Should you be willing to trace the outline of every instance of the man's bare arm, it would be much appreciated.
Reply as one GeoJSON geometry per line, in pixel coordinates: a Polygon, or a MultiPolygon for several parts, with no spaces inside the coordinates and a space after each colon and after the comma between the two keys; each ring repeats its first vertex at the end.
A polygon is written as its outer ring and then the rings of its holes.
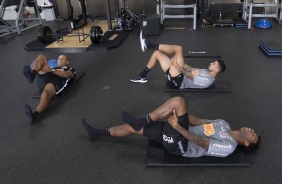
{"type": "Polygon", "coordinates": [[[66,78],[73,78],[74,76],[74,74],[69,70],[65,71],[61,69],[57,69],[56,71],[56,69],[52,72],[55,74],[61,77],[66,78]]]}
{"type": "Polygon", "coordinates": [[[189,141],[190,141],[199,146],[207,150],[209,149],[209,145],[210,141],[208,138],[203,138],[196,135],[185,129],[178,124],[173,127],[176,130],[184,137],[189,141]]]}
{"type": "Polygon", "coordinates": [[[207,138],[200,137],[189,131],[185,129],[179,125],[177,116],[175,110],[173,110],[173,115],[171,115],[168,119],[168,123],[177,131],[184,137],[189,141],[190,141],[199,146],[207,150],[209,149],[210,140],[207,138]]]}
{"type": "Polygon", "coordinates": [[[192,71],[191,72],[196,69],[192,67],[184,63],[184,64],[183,68],[188,71],[192,71]]]}
{"type": "Polygon", "coordinates": [[[205,119],[201,119],[196,117],[192,115],[189,115],[189,124],[193,125],[194,126],[205,124],[209,124],[208,123],[205,119]]]}
{"type": "MultiPolygon", "coordinates": [[[[192,70],[190,70],[191,66],[189,69],[189,66],[187,65],[188,67],[185,67],[188,69],[183,68],[179,65],[178,64],[175,58],[174,58],[170,61],[172,61],[172,65],[181,73],[186,77],[192,80],[194,80],[194,77],[192,73],[192,70]]],[[[185,66],[187,64],[184,64],[184,68],[185,66]]]]}

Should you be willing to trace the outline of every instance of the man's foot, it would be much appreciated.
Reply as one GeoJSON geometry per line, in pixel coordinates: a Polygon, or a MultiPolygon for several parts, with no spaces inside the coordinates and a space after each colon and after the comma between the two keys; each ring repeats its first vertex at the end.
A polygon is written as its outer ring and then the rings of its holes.
{"type": "Polygon", "coordinates": [[[89,141],[93,141],[98,137],[95,132],[95,128],[94,128],[85,121],[86,120],[82,118],[81,121],[82,124],[87,134],[89,141]]]}
{"type": "Polygon", "coordinates": [[[23,73],[25,77],[29,83],[33,83],[34,79],[35,79],[36,73],[35,72],[31,72],[30,67],[27,65],[25,65],[23,71],[23,73]]]}
{"type": "Polygon", "coordinates": [[[34,124],[36,119],[38,115],[35,113],[33,113],[31,107],[29,105],[25,104],[24,111],[25,109],[25,114],[26,114],[28,119],[27,120],[28,124],[32,125],[33,124],[34,124]]]}
{"type": "Polygon", "coordinates": [[[145,78],[143,78],[139,75],[135,77],[130,79],[131,82],[138,83],[146,83],[147,81],[147,79],[145,78]]]}
{"type": "Polygon", "coordinates": [[[131,115],[128,113],[124,111],[121,111],[122,120],[129,125],[136,131],[138,131],[142,129],[143,127],[149,123],[148,119],[148,115],[140,118],[136,118],[135,116],[131,115]]]}
{"type": "Polygon", "coordinates": [[[121,110],[121,114],[122,120],[126,123],[133,123],[136,119],[136,117],[127,113],[128,112],[122,111],[121,110]]]}
{"type": "Polygon", "coordinates": [[[140,34],[140,38],[141,48],[144,53],[147,49],[146,39],[143,37],[143,30],[141,30],[140,34]]]}

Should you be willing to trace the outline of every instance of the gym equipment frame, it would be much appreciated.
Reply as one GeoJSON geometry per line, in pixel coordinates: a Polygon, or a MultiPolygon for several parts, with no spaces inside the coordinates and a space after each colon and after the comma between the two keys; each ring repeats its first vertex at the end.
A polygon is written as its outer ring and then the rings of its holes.
{"type": "Polygon", "coordinates": [[[115,6],[115,20],[116,24],[113,28],[112,23],[112,19],[110,5],[110,0],[104,0],[104,5],[107,18],[108,27],[108,31],[113,31],[113,30],[117,31],[132,30],[132,27],[139,24],[140,19],[137,15],[130,11],[128,7],[126,5],[126,0],[114,0],[115,6]]]}
{"type": "Polygon", "coordinates": [[[162,25],[166,18],[193,18],[193,28],[195,31],[196,27],[197,11],[197,0],[194,1],[194,4],[186,5],[169,5],[164,2],[164,0],[158,0],[157,3],[157,14],[161,15],[160,16],[160,21],[162,25]],[[193,15],[170,15],[166,14],[165,10],[168,9],[185,9],[187,8],[193,8],[193,15]]]}
{"type": "Polygon", "coordinates": [[[0,33],[0,37],[2,37],[16,33],[21,34],[22,31],[26,30],[42,25],[41,17],[40,14],[41,8],[38,6],[37,1],[38,0],[23,0],[13,1],[12,3],[7,0],[2,0],[1,4],[0,13],[0,21],[2,25],[1,27],[7,27],[3,29],[1,29],[0,33]],[[5,11],[6,6],[10,6],[13,5],[17,5],[18,7],[17,16],[14,27],[11,25],[3,19],[3,18],[5,11]],[[24,10],[24,6],[33,6],[35,10],[35,13],[37,17],[31,18],[24,18],[23,16],[24,10]],[[25,23],[25,21],[37,21],[39,22],[28,27],[25,23]]]}
{"type": "Polygon", "coordinates": [[[281,12],[281,0],[272,0],[275,2],[267,3],[254,3],[254,0],[244,0],[243,5],[243,14],[242,18],[246,21],[248,22],[248,24],[247,28],[250,29],[251,29],[252,16],[253,17],[270,17],[275,18],[280,24],[282,19],[281,12]],[[255,7],[264,7],[262,8],[270,7],[274,7],[275,9],[275,13],[256,14],[253,14],[253,8],[255,7]]]}

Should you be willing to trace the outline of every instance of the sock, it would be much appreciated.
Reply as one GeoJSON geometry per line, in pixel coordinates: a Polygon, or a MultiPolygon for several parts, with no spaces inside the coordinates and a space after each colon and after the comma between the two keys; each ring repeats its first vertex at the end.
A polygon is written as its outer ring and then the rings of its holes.
{"type": "Polygon", "coordinates": [[[145,42],[147,46],[147,49],[151,49],[158,50],[159,46],[159,44],[156,44],[151,42],[147,40],[145,42]]]}
{"type": "Polygon", "coordinates": [[[81,120],[83,127],[84,127],[90,141],[93,141],[99,137],[104,136],[110,136],[110,132],[109,129],[98,129],[94,128],[85,121],[86,120],[82,118],[81,120]]]}
{"type": "Polygon", "coordinates": [[[30,106],[26,104],[25,105],[25,113],[27,116],[28,120],[28,124],[32,125],[33,123],[34,125],[35,121],[39,115],[39,112],[38,111],[32,112],[32,110],[30,106]]]}
{"type": "Polygon", "coordinates": [[[135,131],[139,131],[140,130],[146,125],[152,122],[153,122],[151,118],[150,119],[150,114],[147,115],[143,117],[137,118],[136,118],[133,116],[124,111],[122,111],[122,117],[123,121],[131,126],[135,131]]]}
{"type": "Polygon", "coordinates": [[[150,69],[146,67],[142,72],[141,75],[140,73],[141,78],[146,78],[147,74],[149,73],[151,69],[150,69]]]}
{"type": "Polygon", "coordinates": [[[24,65],[23,73],[26,79],[27,79],[29,83],[33,83],[34,80],[36,75],[36,71],[34,70],[31,71],[29,66],[27,64],[25,67],[24,65]]]}

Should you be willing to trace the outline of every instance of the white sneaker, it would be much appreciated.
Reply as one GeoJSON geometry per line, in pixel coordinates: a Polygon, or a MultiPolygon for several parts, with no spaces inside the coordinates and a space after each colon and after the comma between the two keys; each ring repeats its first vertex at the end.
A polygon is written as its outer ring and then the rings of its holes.
{"type": "Polygon", "coordinates": [[[146,83],[147,81],[147,79],[146,78],[142,78],[142,77],[138,75],[138,76],[131,78],[130,81],[136,83],[146,83]]]}
{"type": "Polygon", "coordinates": [[[147,46],[145,42],[146,41],[143,37],[143,30],[141,30],[140,34],[140,38],[141,48],[144,53],[147,49],[147,46]]]}

